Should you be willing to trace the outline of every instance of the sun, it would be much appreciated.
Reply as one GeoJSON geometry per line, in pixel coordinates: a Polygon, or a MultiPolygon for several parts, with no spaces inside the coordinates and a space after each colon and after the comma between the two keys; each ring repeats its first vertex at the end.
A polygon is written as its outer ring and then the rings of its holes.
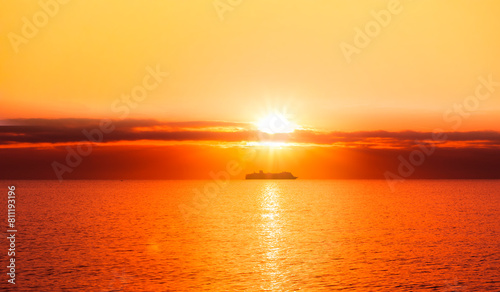
{"type": "Polygon", "coordinates": [[[291,133],[295,131],[299,126],[287,119],[286,115],[282,113],[276,111],[259,120],[257,123],[258,130],[262,132],[270,134],[287,133],[291,133]]]}

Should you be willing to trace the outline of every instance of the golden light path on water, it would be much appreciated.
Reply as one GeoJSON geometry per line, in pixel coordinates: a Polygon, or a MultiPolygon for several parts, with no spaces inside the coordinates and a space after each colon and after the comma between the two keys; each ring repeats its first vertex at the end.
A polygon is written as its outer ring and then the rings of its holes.
{"type": "Polygon", "coordinates": [[[261,208],[262,210],[260,229],[259,231],[261,248],[265,254],[265,261],[261,265],[261,270],[263,279],[261,289],[266,290],[280,290],[282,284],[286,281],[280,261],[283,251],[281,247],[280,240],[282,236],[281,210],[280,201],[282,193],[281,193],[278,184],[271,182],[267,182],[262,188],[261,208]]]}

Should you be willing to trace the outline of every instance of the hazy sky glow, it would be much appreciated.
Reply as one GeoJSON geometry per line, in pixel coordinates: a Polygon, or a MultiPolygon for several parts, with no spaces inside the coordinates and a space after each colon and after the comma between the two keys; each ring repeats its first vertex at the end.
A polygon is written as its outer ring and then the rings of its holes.
{"type": "Polygon", "coordinates": [[[397,171],[399,156],[418,148],[418,141],[432,142],[432,134],[437,128],[446,134],[446,140],[433,144],[437,149],[411,177],[491,177],[500,160],[500,37],[500,2],[464,0],[391,0],[371,1],[243,0],[239,5],[216,7],[213,0],[189,1],[51,1],[2,1],[0,8],[0,152],[6,163],[0,175],[7,178],[55,178],[51,165],[54,160],[63,163],[69,147],[89,139],[81,131],[98,129],[101,119],[109,119],[113,128],[73,172],[67,174],[67,178],[206,178],[209,172],[222,169],[228,160],[239,159],[241,150],[258,149],[259,156],[245,165],[245,172],[261,169],[292,171],[302,178],[382,178],[385,171],[397,171]],[[294,126],[290,133],[264,134],[258,123],[273,113],[283,114],[294,126]],[[345,54],[345,47],[355,48],[355,53],[345,54]]]}

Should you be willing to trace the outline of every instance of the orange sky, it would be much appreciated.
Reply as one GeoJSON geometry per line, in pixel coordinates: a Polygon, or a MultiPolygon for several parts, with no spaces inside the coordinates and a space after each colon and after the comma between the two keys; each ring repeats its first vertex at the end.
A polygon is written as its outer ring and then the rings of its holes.
{"type": "MultiPolygon", "coordinates": [[[[234,157],[237,149],[254,147],[263,153],[245,171],[265,168],[272,170],[286,168],[307,177],[345,177],[338,169],[356,160],[364,166],[353,168],[349,173],[354,177],[376,177],[384,173],[384,166],[379,169],[380,161],[390,159],[397,169],[398,154],[357,154],[351,151],[407,151],[415,147],[414,138],[425,139],[437,128],[452,135],[441,147],[455,151],[495,150],[499,148],[500,114],[500,68],[499,57],[500,1],[419,0],[350,1],[264,0],[241,1],[213,0],[187,1],[31,1],[3,1],[0,6],[0,93],[0,152],[4,157],[13,151],[28,151],[22,157],[46,157],[63,162],[66,151],[64,147],[86,139],[81,130],[95,128],[100,119],[112,119],[119,130],[105,136],[104,143],[95,146],[96,152],[89,156],[72,175],[87,177],[85,171],[97,173],[92,158],[106,146],[116,161],[123,159],[119,151],[133,147],[141,154],[145,147],[164,147],[165,156],[175,148],[185,160],[196,152],[199,172],[190,167],[180,177],[202,177],[234,157]],[[268,114],[286,114],[287,120],[297,126],[294,132],[274,139],[287,144],[264,144],[256,123],[268,114]],[[125,96],[144,94],[140,101],[124,101],[125,96]],[[346,56],[345,46],[355,46],[355,53],[346,56]],[[364,46],[358,46],[360,38],[360,29],[364,35],[364,46]],[[212,162],[211,151],[216,151],[217,162],[212,162]],[[59,155],[51,156],[54,149],[60,150],[59,155]],[[462,136],[452,136],[454,132],[462,132],[462,136]],[[273,162],[268,154],[275,151],[273,162]],[[43,127],[43,133],[32,127],[43,127]]],[[[139,175],[122,169],[131,178],[139,175]]]]}

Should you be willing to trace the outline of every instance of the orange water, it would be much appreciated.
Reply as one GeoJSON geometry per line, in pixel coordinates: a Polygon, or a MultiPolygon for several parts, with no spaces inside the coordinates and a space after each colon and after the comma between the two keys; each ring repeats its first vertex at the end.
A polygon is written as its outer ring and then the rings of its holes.
{"type": "MultiPolygon", "coordinates": [[[[384,181],[317,181],[297,180],[293,181],[232,181],[218,189],[216,196],[203,201],[196,197],[194,189],[202,190],[211,181],[66,181],[62,183],[49,181],[2,181],[5,191],[1,203],[6,207],[7,185],[16,185],[18,198],[17,291],[319,291],[500,291],[500,181],[411,181],[401,184],[393,194],[384,181]],[[196,210],[186,222],[179,209],[179,205],[196,210]]],[[[5,239],[2,243],[2,267],[7,264],[5,239]]],[[[0,288],[9,288],[5,267],[0,288]]]]}

